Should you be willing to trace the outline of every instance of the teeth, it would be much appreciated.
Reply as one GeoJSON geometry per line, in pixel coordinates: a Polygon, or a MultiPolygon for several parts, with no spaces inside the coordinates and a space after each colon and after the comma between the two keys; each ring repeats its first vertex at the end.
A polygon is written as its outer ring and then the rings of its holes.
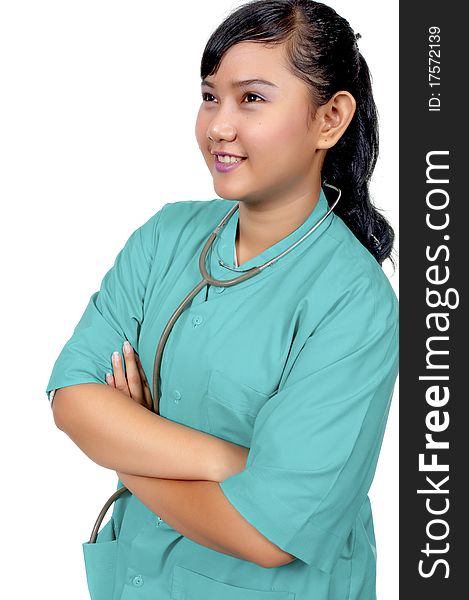
{"type": "Polygon", "coordinates": [[[241,158],[237,158],[232,156],[224,156],[216,155],[219,162],[226,163],[231,163],[240,162],[244,159],[241,158]]]}

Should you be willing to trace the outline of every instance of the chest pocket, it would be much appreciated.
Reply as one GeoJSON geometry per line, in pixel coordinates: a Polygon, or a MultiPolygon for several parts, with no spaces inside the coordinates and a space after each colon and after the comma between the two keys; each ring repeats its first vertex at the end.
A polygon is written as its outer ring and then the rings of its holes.
{"type": "Polygon", "coordinates": [[[249,447],[251,441],[254,424],[257,414],[270,396],[247,385],[234,380],[221,371],[215,369],[210,372],[206,397],[206,409],[209,432],[212,434],[237,444],[249,447]]]}
{"type": "Polygon", "coordinates": [[[178,600],[213,600],[295,600],[296,594],[288,591],[265,591],[235,586],[212,579],[206,576],[177,565],[174,566],[171,595],[171,599],[178,600]]]}

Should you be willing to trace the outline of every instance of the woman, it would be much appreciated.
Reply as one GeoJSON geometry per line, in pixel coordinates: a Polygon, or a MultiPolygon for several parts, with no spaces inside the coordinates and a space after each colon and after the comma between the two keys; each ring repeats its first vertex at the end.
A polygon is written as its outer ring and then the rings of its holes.
{"type": "Polygon", "coordinates": [[[375,599],[376,557],[371,507],[367,494],[374,475],[398,369],[398,301],[381,265],[391,254],[394,230],[370,203],[368,187],[378,153],[377,119],[368,70],[349,23],[328,6],[308,0],[251,1],[232,12],[210,37],[201,61],[202,97],[195,133],[219,199],[168,203],[130,236],[56,361],[46,392],[58,389],[53,404],[55,421],[92,460],[115,471],[131,493],[119,497],[95,544],[83,543],[91,598],[100,598],[336,600],[375,599]],[[200,281],[199,256],[206,239],[237,202],[239,206],[219,232],[207,257],[207,271],[215,278],[228,280],[250,268],[274,261],[257,275],[232,287],[204,286],[177,320],[162,355],[159,415],[152,411],[151,380],[156,343],[180,300],[200,281]]]}

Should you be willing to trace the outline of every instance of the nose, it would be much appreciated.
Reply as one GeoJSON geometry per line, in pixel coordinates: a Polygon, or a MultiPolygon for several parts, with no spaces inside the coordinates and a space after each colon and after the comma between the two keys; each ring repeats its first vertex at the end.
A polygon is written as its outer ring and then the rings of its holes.
{"type": "Polygon", "coordinates": [[[235,139],[237,134],[236,128],[227,114],[220,111],[209,123],[207,132],[208,138],[214,141],[226,140],[231,141],[235,139]]]}

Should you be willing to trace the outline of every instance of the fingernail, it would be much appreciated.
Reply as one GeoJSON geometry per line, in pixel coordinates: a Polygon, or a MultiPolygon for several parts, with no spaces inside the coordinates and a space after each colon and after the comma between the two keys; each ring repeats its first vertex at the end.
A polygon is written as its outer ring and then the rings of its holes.
{"type": "Polygon", "coordinates": [[[123,345],[124,351],[125,353],[130,354],[132,349],[130,343],[126,340],[123,345]]]}
{"type": "Polygon", "coordinates": [[[110,373],[106,373],[106,380],[109,384],[112,380],[112,377],[110,373]]]}
{"type": "Polygon", "coordinates": [[[114,363],[118,363],[119,362],[120,354],[118,351],[114,351],[112,355],[112,359],[114,363]]]}

